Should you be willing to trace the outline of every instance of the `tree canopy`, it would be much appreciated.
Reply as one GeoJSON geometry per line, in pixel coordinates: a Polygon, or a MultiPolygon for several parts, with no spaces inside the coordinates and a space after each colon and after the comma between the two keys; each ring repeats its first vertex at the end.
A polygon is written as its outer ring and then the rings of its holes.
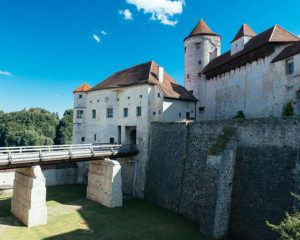
{"type": "Polygon", "coordinates": [[[64,115],[62,119],[59,119],[58,115],[50,112],[46,110],[38,108],[32,108],[32,109],[15,112],[7,113],[0,111],[0,146],[18,146],[41,145],[51,145],[55,143],[60,144],[71,143],[72,133],[72,120],[73,110],[67,110],[64,115]]]}

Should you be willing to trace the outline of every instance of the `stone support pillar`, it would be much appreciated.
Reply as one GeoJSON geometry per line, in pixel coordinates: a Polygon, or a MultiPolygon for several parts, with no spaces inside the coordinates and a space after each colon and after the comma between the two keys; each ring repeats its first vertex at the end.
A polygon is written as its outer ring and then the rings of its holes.
{"type": "Polygon", "coordinates": [[[111,208],[118,207],[122,206],[122,187],[121,170],[121,166],[119,162],[110,160],[101,160],[99,161],[93,161],[89,163],[88,183],[87,192],[87,198],[91,200],[99,203],[107,207],[111,208]]]}
{"type": "Polygon", "coordinates": [[[45,179],[40,167],[41,166],[34,166],[34,167],[18,169],[16,171],[14,183],[13,196],[11,202],[11,212],[21,221],[27,226],[30,227],[47,224],[47,217],[46,196],[46,192],[45,179]]]}

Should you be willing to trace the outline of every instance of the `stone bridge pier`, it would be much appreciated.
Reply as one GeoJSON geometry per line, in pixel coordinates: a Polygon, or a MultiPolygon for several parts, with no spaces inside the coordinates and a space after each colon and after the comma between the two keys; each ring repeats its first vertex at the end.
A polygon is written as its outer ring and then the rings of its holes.
{"type": "Polygon", "coordinates": [[[47,224],[47,218],[46,195],[46,188],[45,179],[40,166],[34,166],[29,168],[24,168],[16,170],[15,178],[14,183],[13,196],[11,202],[11,212],[28,227],[31,227],[39,225],[47,224]]]}
{"type": "MultiPolygon", "coordinates": [[[[28,227],[32,227],[40,225],[47,224],[46,190],[46,182],[40,166],[32,166],[34,167],[23,168],[16,170],[14,183],[13,196],[11,202],[11,212],[28,227]]],[[[88,183],[87,190],[87,198],[110,208],[118,207],[122,206],[122,191],[121,168],[120,163],[107,159],[105,160],[93,161],[89,163],[88,183]]]]}

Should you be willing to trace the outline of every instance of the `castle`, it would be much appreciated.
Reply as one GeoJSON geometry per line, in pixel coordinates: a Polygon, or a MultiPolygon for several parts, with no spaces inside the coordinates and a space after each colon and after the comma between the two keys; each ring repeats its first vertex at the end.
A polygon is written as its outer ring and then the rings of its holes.
{"type": "Polygon", "coordinates": [[[226,119],[234,117],[241,110],[247,118],[260,117],[276,117],[281,116],[284,105],[290,102],[293,104],[296,114],[300,114],[300,39],[295,35],[276,25],[257,35],[247,24],[243,24],[231,43],[231,47],[229,51],[221,55],[221,37],[217,33],[213,32],[203,20],[200,20],[189,36],[184,39],[185,65],[185,87],[199,100],[197,108],[197,119],[226,119]]]}

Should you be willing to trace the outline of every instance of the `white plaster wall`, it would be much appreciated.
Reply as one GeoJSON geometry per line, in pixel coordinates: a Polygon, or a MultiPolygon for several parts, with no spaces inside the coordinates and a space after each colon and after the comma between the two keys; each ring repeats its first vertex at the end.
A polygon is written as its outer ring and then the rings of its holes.
{"type": "Polygon", "coordinates": [[[207,36],[199,35],[201,36],[196,36],[186,39],[184,43],[185,51],[184,69],[185,73],[184,80],[185,78],[185,88],[188,90],[192,90],[194,95],[199,101],[199,106],[203,106],[205,102],[206,90],[206,82],[203,77],[198,75],[210,61],[212,51],[215,55],[214,57],[219,56],[221,51],[221,46],[220,37],[216,36],[207,36]],[[196,43],[201,43],[201,47],[197,50],[196,43]],[[201,61],[201,64],[198,62],[201,61]],[[186,76],[189,75],[189,78],[186,76]]]}
{"type": "Polygon", "coordinates": [[[196,104],[195,102],[177,100],[175,99],[165,98],[163,104],[163,115],[161,121],[166,122],[175,122],[186,121],[186,113],[189,112],[191,118],[195,118],[196,104]],[[181,113],[181,116],[179,116],[179,113],[181,113]]]}
{"type": "Polygon", "coordinates": [[[241,110],[245,113],[246,117],[259,117],[280,116],[282,113],[282,108],[286,101],[291,98],[293,90],[289,86],[294,84],[294,81],[289,78],[286,74],[285,67],[285,61],[274,63],[270,63],[281,51],[284,47],[278,47],[272,55],[264,59],[260,59],[247,65],[212,79],[207,81],[207,86],[206,111],[204,117],[207,119],[214,119],[231,118],[236,115],[237,112],[241,110]]]}
{"type": "Polygon", "coordinates": [[[240,38],[235,41],[231,43],[231,55],[233,55],[240,51],[244,49],[245,44],[252,38],[250,37],[242,37],[240,38]]]}

